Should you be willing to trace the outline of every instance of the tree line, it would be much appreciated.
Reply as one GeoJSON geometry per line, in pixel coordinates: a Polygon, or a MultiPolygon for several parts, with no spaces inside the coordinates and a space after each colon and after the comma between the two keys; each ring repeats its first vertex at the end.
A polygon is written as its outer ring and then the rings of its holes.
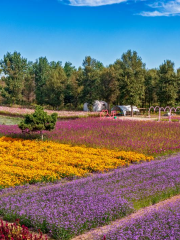
{"type": "Polygon", "coordinates": [[[11,105],[15,104],[22,105],[31,105],[36,104],[44,106],[48,106],[54,109],[65,109],[80,110],[85,102],[92,104],[94,100],[103,100],[112,105],[135,105],[144,108],[152,105],[169,106],[173,106],[180,105],[180,68],[175,70],[173,61],[167,60],[157,68],[153,69],[147,69],[141,58],[136,51],[129,50],[122,54],[121,58],[108,66],[104,66],[101,62],[87,55],[82,63],[82,67],[76,68],[70,62],[66,62],[63,67],[61,61],[55,62],[56,61],[49,62],[46,57],[41,57],[34,62],[29,61],[16,51],[13,53],[7,52],[0,62],[0,73],[1,71],[0,88],[1,104],[6,104],[11,105]]]}

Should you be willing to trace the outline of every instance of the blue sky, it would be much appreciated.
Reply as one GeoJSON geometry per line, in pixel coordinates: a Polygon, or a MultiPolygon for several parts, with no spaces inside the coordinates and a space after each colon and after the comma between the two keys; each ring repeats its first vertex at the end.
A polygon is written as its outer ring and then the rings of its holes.
{"type": "Polygon", "coordinates": [[[33,61],[42,56],[46,56],[49,61],[62,61],[63,65],[66,61],[70,61],[76,67],[81,66],[84,58],[89,55],[94,58],[100,61],[106,66],[112,63],[129,49],[136,51],[148,68],[153,68],[158,67],[164,60],[171,59],[175,64],[175,68],[180,68],[180,0],[171,1],[167,0],[158,1],[154,0],[147,1],[145,0],[0,0],[0,59],[8,52],[18,51],[27,59],[33,61]]]}

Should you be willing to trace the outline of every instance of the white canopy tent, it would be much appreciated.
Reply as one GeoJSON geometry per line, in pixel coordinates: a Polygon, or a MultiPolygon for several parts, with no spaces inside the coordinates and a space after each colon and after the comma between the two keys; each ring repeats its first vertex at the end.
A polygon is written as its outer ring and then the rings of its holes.
{"type": "MultiPolygon", "coordinates": [[[[104,101],[95,100],[93,103],[93,104],[92,108],[93,112],[101,112],[103,110],[107,110],[108,108],[108,104],[104,101]]],[[[84,103],[83,110],[87,112],[89,111],[88,105],[90,105],[88,103],[84,103]]]]}
{"type": "MultiPolygon", "coordinates": [[[[110,110],[113,111],[118,111],[122,113],[122,115],[126,116],[126,115],[131,113],[131,105],[120,105],[122,106],[118,105],[116,106],[115,106],[110,110]]],[[[135,106],[133,106],[133,113],[139,113],[140,112],[138,108],[135,106]]]]}

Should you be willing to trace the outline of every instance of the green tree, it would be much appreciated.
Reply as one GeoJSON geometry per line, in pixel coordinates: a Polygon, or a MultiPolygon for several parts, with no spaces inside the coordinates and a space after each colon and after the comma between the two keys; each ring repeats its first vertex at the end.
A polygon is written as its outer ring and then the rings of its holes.
{"type": "Polygon", "coordinates": [[[49,79],[51,67],[46,57],[41,57],[34,63],[33,68],[34,68],[35,80],[35,88],[36,100],[37,104],[43,105],[45,102],[45,98],[46,92],[45,88],[47,80],[49,79]]]}
{"type": "Polygon", "coordinates": [[[33,64],[32,62],[28,62],[28,66],[24,79],[24,85],[22,93],[23,97],[23,99],[26,103],[30,104],[31,103],[35,100],[35,77],[33,69],[33,64]]]}
{"type": "Polygon", "coordinates": [[[26,114],[24,119],[20,122],[19,127],[23,132],[31,132],[40,131],[41,138],[43,141],[43,132],[41,131],[45,130],[52,131],[50,130],[54,129],[57,119],[57,113],[52,113],[54,114],[48,115],[45,111],[44,113],[43,107],[39,106],[37,106],[34,113],[30,114],[26,114]]]}
{"type": "Polygon", "coordinates": [[[170,106],[174,106],[177,98],[177,77],[174,70],[174,63],[169,60],[167,60],[161,65],[160,66],[158,72],[159,80],[157,86],[157,92],[158,100],[161,106],[165,106],[169,105],[170,106]]]}
{"type": "Polygon", "coordinates": [[[89,56],[87,56],[83,62],[83,72],[82,83],[81,83],[83,87],[82,93],[82,97],[83,101],[92,104],[94,100],[99,99],[100,95],[100,70],[101,72],[103,68],[103,64],[100,62],[94,59],[89,56]]]}
{"type": "Polygon", "coordinates": [[[59,67],[62,67],[62,62],[60,61],[54,62],[56,61],[51,61],[49,64],[51,68],[51,69],[55,69],[59,67]]]}
{"type": "Polygon", "coordinates": [[[117,59],[113,65],[112,65],[114,69],[118,83],[119,91],[119,93],[116,100],[116,105],[121,105],[125,102],[123,102],[124,100],[124,96],[122,91],[121,93],[121,90],[123,86],[124,83],[123,82],[124,71],[123,68],[124,70],[123,66],[124,66],[122,61],[121,59],[117,59]]]}
{"type": "Polygon", "coordinates": [[[50,70],[49,78],[48,78],[44,87],[45,93],[45,97],[44,102],[49,105],[53,106],[53,108],[60,106],[62,106],[64,103],[64,91],[66,84],[67,77],[62,67],[60,66],[57,67],[50,70]]]}
{"type": "Polygon", "coordinates": [[[8,52],[0,62],[0,66],[2,70],[5,75],[3,78],[4,83],[5,81],[5,85],[3,88],[1,92],[2,97],[4,98],[7,103],[12,104],[17,103],[21,103],[23,97],[22,96],[22,92],[24,85],[24,77],[26,73],[27,67],[27,61],[25,58],[21,57],[20,53],[15,52],[12,54],[8,52]]]}
{"type": "Polygon", "coordinates": [[[64,66],[64,70],[66,74],[67,78],[69,78],[75,70],[75,67],[71,65],[73,64],[70,62],[66,62],[64,66]]]}
{"type": "Polygon", "coordinates": [[[178,68],[177,71],[177,99],[176,100],[178,104],[179,107],[180,105],[180,68],[178,68]]]}
{"type": "Polygon", "coordinates": [[[67,79],[67,83],[64,92],[64,101],[65,105],[74,109],[76,109],[81,100],[80,98],[83,87],[80,83],[81,83],[82,75],[83,73],[81,68],[77,69],[79,70],[74,70],[71,74],[71,76],[67,79]]]}
{"type": "Polygon", "coordinates": [[[100,76],[100,91],[101,99],[107,102],[110,108],[110,104],[116,101],[119,93],[119,85],[117,79],[116,73],[114,67],[112,66],[107,67],[109,68],[104,68],[101,73],[100,76]]]}
{"type": "Polygon", "coordinates": [[[119,83],[120,89],[120,98],[122,102],[126,105],[131,105],[131,116],[133,116],[133,113],[132,109],[133,105],[139,105],[144,97],[144,91],[145,71],[145,64],[143,64],[142,60],[137,54],[137,52],[129,50],[127,52],[122,55],[121,61],[119,61],[119,64],[121,68],[120,75],[119,83]]]}
{"type": "Polygon", "coordinates": [[[145,80],[145,107],[147,103],[149,107],[153,105],[153,104],[157,104],[157,84],[159,79],[158,74],[158,73],[157,69],[151,69],[146,71],[145,80]]]}

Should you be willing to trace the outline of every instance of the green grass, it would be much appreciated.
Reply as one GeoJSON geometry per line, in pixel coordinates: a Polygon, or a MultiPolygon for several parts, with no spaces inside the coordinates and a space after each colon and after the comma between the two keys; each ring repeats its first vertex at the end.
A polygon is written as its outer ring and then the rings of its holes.
{"type": "Polygon", "coordinates": [[[13,117],[0,115],[0,125],[15,125],[19,124],[22,119],[22,118],[17,117],[13,117]]]}

